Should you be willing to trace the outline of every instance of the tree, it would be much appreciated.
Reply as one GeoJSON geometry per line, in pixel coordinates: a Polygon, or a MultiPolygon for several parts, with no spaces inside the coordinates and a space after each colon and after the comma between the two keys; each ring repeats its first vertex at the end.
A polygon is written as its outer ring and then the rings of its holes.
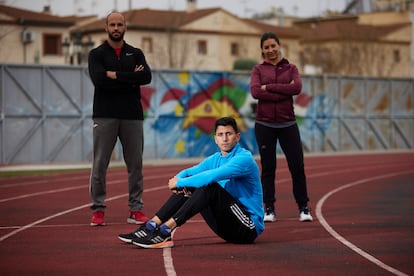
{"type": "Polygon", "coordinates": [[[233,66],[233,70],[252,70],[252,69],[257,63],[257,61],[252,59],[238,59],[234,62],[233,66]]]}

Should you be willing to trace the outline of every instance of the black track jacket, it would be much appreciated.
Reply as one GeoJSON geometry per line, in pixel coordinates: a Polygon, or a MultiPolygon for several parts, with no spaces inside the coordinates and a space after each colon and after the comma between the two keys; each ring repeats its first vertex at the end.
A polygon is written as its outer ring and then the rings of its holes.
{"type": "Polygon", "coordinates": [[[125,42],[118,59],[114,49],[105,41],[103,44],[90,51],[88,61],[88,68],[91,79],[95,87],[94,91],[93,110],[93,118],[110,118],[140,120],[144,120],[141,98],[140,85],[150,84],[152,77],[151,70],[146,61],[143,53],[141,50],[130,45],[125,42]],[[106,71],[116,71],[117,79],[111,79],[106,76],[106,71]],[[134,72],[135,65],[143,65],[145,70],[134,72]]]}

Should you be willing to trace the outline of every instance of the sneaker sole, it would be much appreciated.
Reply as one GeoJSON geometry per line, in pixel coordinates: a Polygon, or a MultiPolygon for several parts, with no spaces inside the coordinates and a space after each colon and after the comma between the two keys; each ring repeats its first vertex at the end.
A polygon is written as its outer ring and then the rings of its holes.
{"type": "Polygon", "coordinates": [[[155,244],[143,244],[135,242],[133,242],[133,244],[139,247],[150,249],[155,249],[168,248],[172,248],[174,245],[173,241],[169,240],[161,243],[155,244]]]}
{"type": "Polygon", "coordinates": [[[302,217],[304,218],[300,217],[299,220],[299,221],[304,222],[309,222],[313,221],[313,219],[310,215],[309,217],[302,217]]]}
{"type": "Polygon", "coordinates": [[[264,222],[272,222],[276,221],[276,216],[271,217],[269,216],[265,216],[264,218],[264,222]]]}
{"type": "Polygon", "coordinates": [[[130,239],[126,239],[118,236],[119,239],[124,242],[130,244],[132,244],[132,240],[130,239]]]}
{"type": "Polygon", "coordinates": [[[91,221],[90,226],[94,227],[99,226],[104,226],[107,224],[103,223],[99,223],[101,224],[97,223],[92,223],[91,221]]]}
{"type": "Polygon", "coordinates": [[[127,223],[132,224],[134,224],[141,225],[145,223],[144,221],[138,221],[134,219],[130,218],[128,218],[127,221],[127,223]]]}

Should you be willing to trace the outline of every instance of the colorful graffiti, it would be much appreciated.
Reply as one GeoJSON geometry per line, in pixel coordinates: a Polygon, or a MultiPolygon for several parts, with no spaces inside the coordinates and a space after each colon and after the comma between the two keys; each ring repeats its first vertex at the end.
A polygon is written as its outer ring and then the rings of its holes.
{"type": "MultiPolygon", "coordinates": [[[[231,116],[235,118],[242,132],[241,144],[254,154],[258,154],[254,136],[254,124],[255,100],[251,97],[249,89],[249,79],[247,75],[242,76],[222,73],[193,73],[183,72],[173,73],[167,72],[158,77],[151,85],[142,88],[142,102],[147,124],[146,139],[147,151],[153,149],[157,145],[157,155],[163,158],[182,157],[199,157],[206,156],[217,150],[216,146],[212,138],[214,123],[218,118],[225,116],[231,116]]],[[[327,95],[320,95],[313,97],[306,93],[301,93],[295,100],[294,106],[299,126],[307,128],[306,135],[310,135],[315,125],[310,124],[304,119],[309,117],[309,112],[313,113],[319,124],[323,124],[325,129],[329,127],[330,118],[329,111],[333,110],[332,106],[322,110],[320,103],[326,103],[327,95]]],[[[146,153],[151,156],[151,151],[146,153]]]]}

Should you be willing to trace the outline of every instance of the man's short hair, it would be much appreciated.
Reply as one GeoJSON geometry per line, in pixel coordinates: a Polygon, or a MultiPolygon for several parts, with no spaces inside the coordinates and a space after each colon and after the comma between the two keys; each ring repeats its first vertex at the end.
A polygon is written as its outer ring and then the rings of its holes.
{"type": "Polygon", "coordinates": [[[239,131],[236,120],[232,117],[223,117],[219,119],[218,119],[215,124],[215,131],[217,130],[218,126],[228,126],[228,125],[232,126],[236,133],[239,133],[239,131]]]}
{"type": "Polygon", "coordinates": [[[108,15],[107,15],[105,20],[105,24],[108,25],[109,19],[109,17],[113,14],[117,14],[121,15],[121,16],[123,20],[124,24],[126,23],[124,15],[122,13],[115,11],[110,12],[108,15]]]}

